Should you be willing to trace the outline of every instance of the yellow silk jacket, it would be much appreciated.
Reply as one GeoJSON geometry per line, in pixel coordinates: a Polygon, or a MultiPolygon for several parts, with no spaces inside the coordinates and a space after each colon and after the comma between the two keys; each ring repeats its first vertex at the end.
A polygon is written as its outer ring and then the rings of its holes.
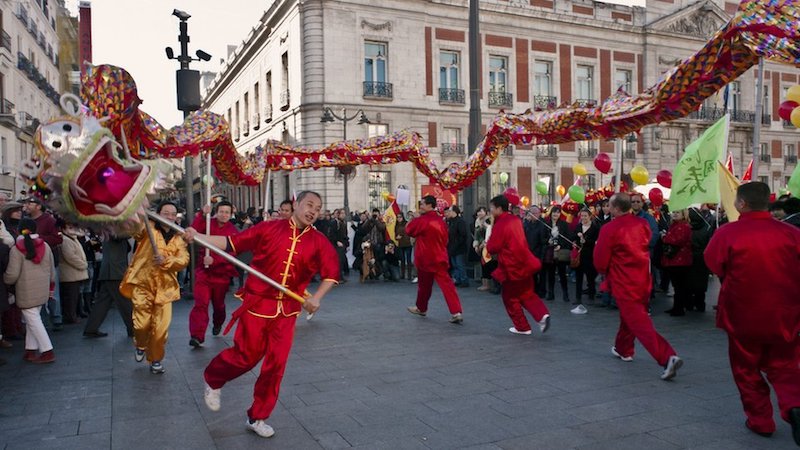
{"type": "Polygon", "coordinates": [[[148,235],[144,226],[133,236],[137,243],[137,247],[132,260],[120,284],[120,293],[127,298],[132,298],[134,285],[153,293],[155,304],[166,304],[180,299],[180,290],[176,273],[187,267],[189,260],[187,245],[180,235],[176,234],[167,243],[156,225],[151,222],[158,252],[166,259],[162,265],[155,265],[153,251],[148,235]]]}

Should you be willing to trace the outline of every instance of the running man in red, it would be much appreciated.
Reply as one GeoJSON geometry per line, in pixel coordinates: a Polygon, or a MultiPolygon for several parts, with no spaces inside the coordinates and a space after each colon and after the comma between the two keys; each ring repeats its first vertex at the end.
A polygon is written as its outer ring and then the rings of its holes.
{"type": "Polygon", "coordinates": [[[796,270],[800,265],[800,229],[774,219],[768,211],[770,187],[762,182],[751,182],[738,187],[735,206],[741,214],[739,220],[722,226],[714,235],[704,253],[704,259],[710,270],[721,278],[722,284],[719,296],[716,324],[728,333],[730,364],[747,419],[744,425],[756,434],[767,437],[775,431],[769,385],[764,379],[763,372],[775,391],[782,418],[791,424],[796,445],[800,446],[800,280],[796,270]]]}
{"type": "Polygon", "coordinates": [[[448,228],[444,221],[435,211],[436,205],[436,198],[429,195],[424,197],[420,203],[420,216],[412,220],[406,227],[406,234],[416,239],[414,254],[414,261],[418,274],[418,292],[415,306],[408,307],[408,311],[415,315],[426,316],[434,279],[442,291],[449,310],[451,314],[450,323],[461,324],[463,321],[461,304],[453,281],[448,273],[449,259],[447,251],[448,233],[448,228]]]}
{"type": "Polygon", "coordinates": [[[620,314],[620,324],[612,354],[626,362],[632,361],[634,352],[634,338],[638,340],[653,357],[664,368],[660,379],[667,380],[674,378],[683,362],[665,339],[657,333],[647,311],[651,282],[649,246],[651,231],[647,221],[631,214],[631,196],[625,193],[614,194],[609,203],[613,220],[602,227],[593,253],[595,266],[600,273],[606,276],[609,292],[616,299],[620,314]]]}
{"type": "Polygon", "coordinates": [[[502,297],[504,305],[513,325],[509,330],[511,333],[531,335],[531,327],[524,314],[523,308],[531,314],[539,325],[542,332],[546,332],[550,323],[549,311],[534,291],[533,275],[542,268],[541,261],[531,253],[528,246],[521,220],[509,213],[509,201],[503,194],[490,199],[490,212],[494,219],[491,235],[486,245],[487,252],[497,256],[498,266],[491,274],[502,286],[502,297]]]}
{"type": "MultiPolygon", "coordinates": [[[[301,304],[254,276],[249,276],[242,291],[237,294],[243,301],[242,305],[234,312],[225,332],[238,320],[233,347],[223,351],[210,362],[205,371],[205,402],[209,409],[216,412],[220,407],[220,390],[226,383],[249,371],[263,358],[263,363],[254,388],[254,401],[248,412],[247,426],[261,437],[271,437],[275,432],[266,422],[276,404],[287,360],[291,349],[296,319],[301,312],[301,304]]],[[[339,275],[338,257],[330,241],[312,226],[319,216],[322,205],[321,197],[316,192],[304,191],[298,194],[291,218],[261,222],[235,236],[204,236],[213,246],[235,252],[253,251],[252,267],[297,293],[303,293],[314,275],[320,272],[322,281],[316,292],[307,299],[302,308],[311,313],[316,312],[322,299],[337,282],[339,275]]],[[[190,243],[198,232],[191,227],[186,230],[185,237],[190,243]]]]}
{"type": "MultiPolygon", "coordinates": [[[[231,278],[238,276],[238,272],[233,265],[217,254],[212,252],[209,256],[205,256],[206,249],[199,248],[200,255],[197,259],[198,263],[195,268],[194,306],[189,315],[190,346],[198,349],[204,341],[209,321],[208,306],[211,302],[213,310],[213,316],[212,335],[218,336],[226,319],[225,297],[230,286],[231,278]]],[[[215,206],[215,214],[211,221],[210,234],[214,236],[233,236],[239,232],[230,220],[232,215],[232,204],[227,201],[220,201],[215,206]]],[[[205,230],[205,214],[211,212],[207,204],[202,213],[197,214],[191,226],[197,230],[205,230]]]]}

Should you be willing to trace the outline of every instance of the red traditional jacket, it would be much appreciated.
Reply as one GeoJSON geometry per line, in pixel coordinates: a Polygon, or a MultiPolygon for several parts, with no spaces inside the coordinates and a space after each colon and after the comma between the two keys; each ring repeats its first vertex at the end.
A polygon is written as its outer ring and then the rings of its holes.
{"type": "MultiPolygon", "coordinates": [[[[226,280],[239,275],[234,265],[215,253],[209,252],[214,261],[207,269],[202,262],[206,249],[199,247],[195,270],[197,272],[206,272],[207,275],[220,280],[226,280]]],[[[210,235],[217,236],[232,236],[239,233],[235,225],[229,221],[222,225],[212,217],[210,229],[210,235]]],[[[206,223],[205,217],[202,213],[198,213],[190,226],[205,235],[206,223]]]]}
{"type": "Polygon", "coordinates": [[[601,228],[593,255],[593,262],[599,273],[605,274],[609,289],[611,293],[617,301],[631,301],[646,303],[649,299],[651,283],[649,245],[651,234],[650,226],[646,220],[630,214],[626,214],[615,218],[601,228]]]}
{"type": "MultiPolygon", "coordinates": [[[[338,281],[339,273],[338,255],[329,240],[312,226],[301,229],[295,224],[294,219],[261,222],[236,235],[228,238],[234,253],[253,251],[252,267],[301,296],[314,275],[319,272],[323,280],[338,281]]],[[[243,309],[256,316],[267,318],[273,318],[281,314],[287,317],[300,314],[302,305],[255,276],[248,276],[245,287],[236,295],[243,299],[243,309]]]]}
{"type": "Polygon", "coordinates": [[[768,211],[741,213],[739,220],[724,225],[716,231],[705,251],[704,256],[708,268],[722,279],[717,314],[717,326],[738,338],[767,342],[791,342],[797,340],[800,330],[800,229],[773,219],[768,211]]]}
{"type": "Polygon", "coordinates": [[[447,251],[448,235],[448,227],[442,218],[436,212],[432,211],[420,216],[410,221],[406,227],[406,233],[410,236],[416,239],[414,254],[414,263],[419,271],[430,272],[437,272],[441,270],[448,270],[449,266],[449,260],[447,251]]]}
{"type": "Polygon", "coordinates": [[[664,244],[672,245],[678,248],[676,252],[672,258],[667,258],[666,254],[662,257],[661,264],[665,267],[683,267],[692,265],[691,228],[687,221],[683,220],[673,221],[662,240],[664,244]]]}
{"type": "Polygon", "coordinates": [[[498,267],[492,272],[492,276],[499,282],[507,280],[518,280],[531,279],[533,274],[541,270],[541,262],[529,251],[521,220],[507,212],[496,218],[490,238],[486,245],[487,252],[498,257],[498,267]]]}

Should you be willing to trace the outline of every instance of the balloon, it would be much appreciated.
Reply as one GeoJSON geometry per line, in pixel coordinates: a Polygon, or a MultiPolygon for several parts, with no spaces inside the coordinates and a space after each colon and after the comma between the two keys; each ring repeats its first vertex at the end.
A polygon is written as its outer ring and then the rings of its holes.
{"type": "Polygon", "coordinates": [[[612,165],[611,157],[606,153],[602,152],[597,155],[594,160],[594,165],[601,173],[606,174],[610,172],[612,165]]]}
{"type": "Polygon", "coordinates": [[[630,173],[631,179],[636,183],[640,185],[648,184],[649,179],[649,174],[646,168],[642,166],[634,166],[630,173]]]}
{"type": "Polygon", "coordinates": [[[585,198],[585,191],[583,187],[579,185],[572,185],[568,190],[569,198],[579,204],[584,202],[585,198]]]}
{"type": "Polygon", "coordinates": [[[208,175],[203,175],[202,180],[202,184],[204,185],[208,185],[212,186],[214,185],[214,181],[213,177],[211,178],[208,177],[208,175]]]}
{"type": "Polygon", "coordinates": [[[781,103],[779,107],[778,114],[783,120],[790,121],[791,119],[791,114],[793,110],[799,106],[798,102],[788,100],[781,103]]]}
{"type": "Polygon", "coordinates": [[[516,206],[520,204],[520,197],[516,188],[514,187],[509,187],[504,191],[503,195],[507,198],[509,202],[512,206],[516,206]]]}
{"type": "Polygon", "coordinates": [[[562,197],[566,194],[566,188],[562,185],[558,185],[556,188],[556,190],[559,196],[562,197]]]}
{"type": "Polygon", "coordinates": [[[499,175],[499,181],[504,184],[508,181],[509,178],[509,174],[506,172],[501,172],[499,175]]]}
{"type": "Polygon", "coordinates": [[[800,104],[800,85],[794,85],[787,90],[786,96],[786,100],[792,101],[796,103],[800,104]]]}
{"type": "Polygon", "coordinates": [[[664,200],[663,193],[660,189],[656,187],[650,190],[648,194],[648,197],[652,203],[653,207],[657,208],[661,206],[664,200]]]}
{"type": "Polygon", "coordinates": [[[548,191],[548,185],[543,181],[537,181],[536,184],[536,190],[541,196],[547,195],[548,191]]]}
{"type": "Polygon", "coordinates": [[[667,188],[671,188],[672,180],[672,175],[670,171],[665,169],[659,171],[656,176],[657,182],[662,186],[667,188]]]}
{"type": "Polygon", "coordinates": [[[586,168],[583,164],[579,163],[578,163],[574,165],[572,169],[574,174],[576,175],[583,176],[588,174],[588,172],[586,168]]]}
{"type": "Polygon", "coordinates": [[[522,196],[520,200],[521,204],[524,208],[527,208],[530,204],[530,199],[526,196],[522,196]]]}
{"type": "Polygon", "coordinates": [[[793,109],[790,116],[790,120],[792,124],[793,125],[797,128],[800,128],[800,107],[796,107],[798,108],[793,109]]]}

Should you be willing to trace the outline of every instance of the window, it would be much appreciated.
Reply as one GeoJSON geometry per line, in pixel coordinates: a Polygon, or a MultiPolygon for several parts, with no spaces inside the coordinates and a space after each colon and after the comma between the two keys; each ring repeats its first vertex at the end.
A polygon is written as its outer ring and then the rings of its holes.
{"type": "Polygon", "coordinates": [[[534,95],[539,96],[552,97],[552,62],[536,61],[534,65],[534,95]]]}
{"type": "Polygon", "coordinates": [[[244,127],[243,125],[245,135],[249,134],[249,93],[245,92],[244,97],[243,104],[244,108],[243,112],[244,120],[244,127]]]}
{"type": "Polygon", "coordinates": [[[442,51],[440,54],[440,89],[459,89],[459,80],[460,60],[458,52],[450,51],[442,51]]]}
{"type": "Polygon", "coordinates": [[[24,141],[19,141],[20,143],[20,154],[23,161],[28,159],[29,155],[28,154],[28,146],[26,142],[24,141]]]}
{"type": "Polygon", "coordinates": [[[464,155],[464,146],[461,142],[460,128],[444,127],[443,130],[440,146],[442,154],[459,155],[464,155]]]}
{"type": "Polygon", "coordinates": [[[391,172],[387,171],[370,171],[368,175],[368,202],[370,212],[373,208],[377,208],[382,212],[388,208],[389,202],[383,198],[382,192],[391,192],[391,172]]]}
{"type": "Polygon", "coordinates": [[[594,174],[587,174],[583,179],[583,183],[584,187],[586,190],[591,189],[595,189],[597,188],[597,184],[596,175],[594,174]]]}
{"type": "Polygon", "coordinates": [[[374,124],[370,123],[368,126],[368,137],[370,138],[378,136],[384,136],[388,134],[388,124],[374,124]]]}
{"type": "Polygon", "coordinates": [[[231,127],[233,126],[232,117],[232,109],[230,108],[228,108],[227,112],[227,116],[228,126],[231,127]]]}
{"type": "Polygon", "coordinates": [[[385,83],[387,80],[387,44],[378,42],[365,42],[365,67],[364,82],[371,82],[385,83]]]}
{"type": "Polygon", "coordinates": [[[593,66],[578,65],[576,70],[577,88],[577,100],[594,100],[593,85],[593,66]]]}
{"type": "Polygon", "coordinates": [[[290,103],[288,82],[289,78],[288,57],[288,52],[282,55],[282,74],[281,85],[280,100],[281,110],[287,110],[290,103]]]}
{"type": "Polygon", "coordinates": [[[489,84],[491,92],[505,92],[507,84],[507,58],[500,56],[490,56],[489,61],[489,84]]]}
{"type": "Polygon", "coordinates": [[[741,96],[740,81],[735,81],[728,84],[726,88],[727,96],[725,99],[727,110],[738,111],[741,105],[741,96]]]}
{"type": "Polygon", "coordinates": [[[796,153],[795,146],[794,144],[785,144],[784,149],[785,158],[786,157],[796,157],[796,153]]]}
{"type": "Polygon", "coordinates": [[[7,162],[8,164],[8,150],[7,139],[3,136],[0,140],[0,165],[0,169],[4,174],[8,174],[7,162]]]}
{"type": "Polygon", "coordinates": [[[548,187],[547,195],[541,196],[541,203],[547,205],[554,200],[555,191],[556,187],[555,180],[555,174],[551,173],[540,173],[537,181],[542,181],[546,183],[548,187]]]}
{"type": "Polygon", "coordinates": [[[761,143],[760,146],[760,155],[770,154],[768,143],[761,143]]]}
{"type": "Polygon", "coordinates": [[[266,122],[270,122],[272,119],[272,106],[273,102],[272,83],[272,76],[271,71],[266,73],[265,84],[265,109],[264,113],[266,122]]]}
{"type": "Polygon", "coordinates": [[[259,113],[260,115],[261,108],[259,82],[255,82],[253,90],[254,96],[254,117],[253,124],[256,128],[256,130],[259,125],[260,119],[259,113]]]}
{"type": "Polygon", "coordinates": [[[238,137],[240,129],[240,104],[238,100],[235,104],[234,112],[235,114],[235,120],[234,124],[235,134],[235,138],[238,139],[238,137]]]}
{"type": "Polygon", "coordinates": [[[627,93],[632,93],[632,71],[625,69],[617,69],[615,73],[615,90],[621,89],[627,93]]]}
{"type": "Polygon", "coordinates": [[[769,181],[769,177],[767,176],[758,176],[758,181],[759,181],[768,185],[770,185],[769,181]]]}

